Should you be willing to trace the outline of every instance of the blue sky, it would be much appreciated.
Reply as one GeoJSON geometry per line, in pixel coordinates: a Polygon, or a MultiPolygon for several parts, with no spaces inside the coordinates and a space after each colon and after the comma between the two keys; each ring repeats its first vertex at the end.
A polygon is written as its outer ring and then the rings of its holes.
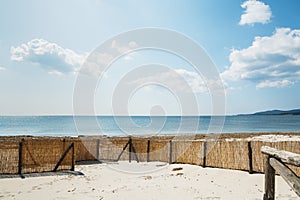
{"type": "MultiPolygon", "coordinates": [[[[139,28],[148,27],[154,27],[174,30],[191,38],[204,48],[215,64],[224,83],[226,94],[226,114],[249,113],[271,109],[289,109],[300,108],[300,15],[298,9],[300,5],[299,0],[253,1],[234,0],[228,1],[210,0],[204,1],[200,0],[180,1],[173,0],[157,1],[140,1],[136,0],[118,1],[113,0],[59,1],[55,0],[44,2],[35,0],[21,1],[12,0],[8,1],[0,0],[0,115],[40,115],[73,114],[73,92],[78,70],[86,57],[103,42],[120,33],[139,28]]],[[[129,59],[124,58],[115,63],[108,75],[103,81],[103,91],[110,97],[112,93],[112,89],[122,75],[126,73],[134,65],[152,62],[167,64],[175,69],[187,79],[196,96],[200,109],[199,114],[211,114],[211,102],[210,95],[201,88],[200,79],[193,73],[193,69],[181,60],[161,52],[144,52],[134,55],[129,59]]],[[[180,106],[174,97],[166,90],[154,86],[142,88],[132,96],[128,110],[133,114],[148,115],[154,105],[161,105],[169,115],[180,114],[180,106]]],[[[96,92],[95,108],[97,114],[112,115],[111,98],[101,96],[96,92]]]]}

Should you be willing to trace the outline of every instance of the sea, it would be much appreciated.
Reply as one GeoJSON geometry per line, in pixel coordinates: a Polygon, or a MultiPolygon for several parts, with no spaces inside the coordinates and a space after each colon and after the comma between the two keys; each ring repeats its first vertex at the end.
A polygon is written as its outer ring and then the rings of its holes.
{"type": "Polygon", "coordinates": [[[236,115],[234,116],[0,116],[0,136],[16,136],[20,135],[43,136],[66,136],[93,135],[120,136],[136,135],[138,136],[161,135],[192,134],[200,134],[213,133],[217,134],[224,133],[239,133],[272,132],[300,132],[300,115],[236,115]]]}

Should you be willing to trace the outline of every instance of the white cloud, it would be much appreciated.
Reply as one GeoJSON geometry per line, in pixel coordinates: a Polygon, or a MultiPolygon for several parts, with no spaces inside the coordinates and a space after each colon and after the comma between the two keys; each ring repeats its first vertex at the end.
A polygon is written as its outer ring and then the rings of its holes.
{"type": "Polygon", "coordinates": [[[185,79],[190,87],[191,87],[194,92],[199,93],[203,93],[208,91],[207,88],[206,84],[203,79],[198,73],[190,71],[188,71],[184,69],[179,69],[174,71],[177,73],[185,79]]]}
{"type": "Polygon", "coordinates": [[[271,10],[269,6],[260,1],[253,0],[250,0],[246,1],[242,4],[241,5],[242,8],[246,9],[244,13],[244,14],[241,15],[241,18],[239,24],[242,25],[249,24],[260,23],[265,24],[269,22],[272,15],[272,14],[271,10]]]}
{"type": "Polygon", "coordinates": [[[256,88],[271,87],[278,87],[276,88],[286,87],[291,85],[300,79],[300,30],[292,30],[289,28],[278,28],[272,36],[256,37],[252,43],[252,45],[247,48],[239,50],[233,49],[229,57],[231,64],[228,69],[224,71],[221,75],[224,80],[230,80],[234,81],[243,80],[249,80],[258,84],[256,88]]]}
{"type": "Polygon", "coordinates": [[[71,50],[66,48],[64,48],[55,43],[52,43],[46,40],[42,39],[34,39],[30,41],[17,47],[11,47],[11,60],[19,62],[26,61],[38,64],[50,73],[59,75],[67,73],[71,73],[77,70],[81,65],[85,59],[87,55],[87,53],[82,54],[78,54],[71,50]]]}
{"type": "Polygon", "coordinates": [[[191,91],[195,93],[204,93],[208,92],[207,84],[214,84],[211,82],[209,83],[202,78],[198,73],[191,71],[190,71],[183,69],[171,70],[163,72],[158,72],[157,74],[151,75],[143,75],[138,79],[132,82],[131,83],[131,84],[142,85],[149,83],[155,84],[158,83],[162,84],[170,88],[171,89],[182,92],[186,92],[191,91]]]}
{"type": "Polygon", "coordinates": [[[273,88],[271,87],[282,88],[287,87],[293,85],[293,82],[292,82],[288,80],[271,81],[267,80],[265,81],[264,81],[258,84],[258,85],[255,87],[259,89],[260,88],[266,88],[268,87],[273,88]]]}
{"type": "Polygon", "coordinates": [[[84,66],[80,69],[80,73],[85,75],[98,77],[99,76],[102,74],[102,71],[105,67],[106,66],[113,61],[114,57],[112,54],[106,53],[93,52],[88,58],[83,65],[84,66]]]}
{"type": "Polygon", "coordinates": [[[80,68],[80,73],[87,75],[95,76],[97,77],[102,74],[107,78],[107,74],[102,72],[106,67],[114,61],[114,59],[117,59],[120,54],[125,54],[124,59],[127,61],[131,61],[135,52],[131,52],[138,47],[137,43],[133,41],[128,42],[124,42],[113,40],[110,45],[106,47],[104,52],[103,52],[101,47],[101,52],[97,51],[95,51],[91,53],[81,69],[80,68]],[[126,54],[129,53],[131,54],[126,54]]]}
{"type": "Polygon", "coordinates": [[[5,71],[7,69],[5,68],[0,66],[0,71],[5,71]]]}

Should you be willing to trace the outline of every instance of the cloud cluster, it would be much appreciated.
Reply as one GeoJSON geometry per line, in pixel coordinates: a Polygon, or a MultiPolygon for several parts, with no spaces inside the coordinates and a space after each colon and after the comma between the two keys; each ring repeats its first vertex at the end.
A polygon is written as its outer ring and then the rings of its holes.
{"type": "Polygon", "coordinates": [[[239,50],[233,49],[229,57],[231,64],[228,69],[223,72],[221,76],[225,80],[230,80],[234,81],[243,80],[249,80],[256,83],[257,88],[275,87],[280,88],[290,86],[300,79],[300,30],[292,30],[289,28],[278,28],[272,36],[256,37],[252,43],[252,45],[247,48],[239,50]]]}
{"type": "Polygon", "coordinates": [[[272,13],[270,7],[262,2],[254,0],[247,0],[249,1],[245,1],[241,6],[245,10],[244,14],[241,15],[241,18],[239,24],[242,25],[250,24],[259,23],[265,24],[269,22],[272,15],[272,13]]]}
{"type": "Polygon", "coordinates": [[[194,92],[199,93],[203,93],[208,92],[207,86],[202,77],[197,73],[192,71],[188,71],[184,69],[179,69],[174,71],[179,74],[181,76],[186,80],[188,84],[194,92]]]}
{"type": "Polygon", "coordinates": [[[19,62],[26,61],[37,64],[42,67],[50,73],[53,74],[62,74],[71,73],[77,70],[81,65],[86,58],[87,54],[78,54],[71,50],[66,48],[64,48],[55,43],[52,43],[46,40],[42,39],[34,39],[30,41],[17,47],[11,47],[11,60],[19,62]]]}
{"type": "Polygon", "coordinates": [[[125,42],[124,42],[113,40],[109,45],[104,47],[105,51],[103,51],[102,46],[99,51],[97,50],[91,53],[88,58],[85,62],[83,66],[80,70],[80,74],[90,75],[93,76],[97,77],[101,75],[107,76],[108,75],[104,72],[103,74],[103,69],[104,69],[110,65],[115,59],[118,59],[119,55],[125,55],[124,58],[126,60],[132,60],[134,54],[133,50],[138,47],[138,45],[135,41],[125,42]]]}
{"type": "Polygon", "coordinates": [[[170,70],[162,72],[148,76],[146,75],[141,75],[141,77],[131,82],[131,84],[142,85],[146,83],[160,83],[166,86],[171,89],[181,92],[186,92],[191,91],[194,93],[222,93],[224,92],[223,88],[224,88],[223,83],[220,79],[216,80],[209,80],[204,77],[193,71],[189,71],[184,69],[178,69],[174,70],[170,69],[170,70]]]}
{"type": "Polygon", "coordinates": [[[198,93],[208,93],[221,94],[225,92],[224,90],[225,84],[220,78],[216,77],[216,79],[209,79],[205,77],[200,76],[198,73],[191,71],[190,71],[183,69],[178,69],[174,71],[186,80],[188,85],[190,86],[193,92],[198,93]]]}
{"type": "Polygon", "coordinates": [[[267,88],[267,87],[271,88],[273,87],[278,88],[282,88],[290,86],[294,84],[293,82],[288,80],[284,80],[272,81],[267,80],[262,82],[261,82],[256,86],[258,89],[261,88],[267,88]]]}

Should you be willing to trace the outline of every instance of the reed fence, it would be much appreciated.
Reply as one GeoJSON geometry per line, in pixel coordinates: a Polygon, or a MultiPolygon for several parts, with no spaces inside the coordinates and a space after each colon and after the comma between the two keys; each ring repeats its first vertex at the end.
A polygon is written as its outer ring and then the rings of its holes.
{"type": "MultiPolygon", "coordinates": [[[[300,153],[300,141],[289,141],[269,142],[257,141],[237,140],[227,141],[223,139],[214,141],[196,140],[170,140],[169,136],[167,139],[159,138],[132,138],[132,143],[136,151],[139,161],[145,162],[154,161],[158,161],[176,163],[182,163],[198,165],[206,167],[213,167],[248,171],[251,173],[255,172],[264,173],[265,169],[265,158],[260,150],[262,146],[268,145],[268,146],[283,150],[300,153]]],[[[127,143],[129,138],[116,137],[112,138],[98,139],[86,137],[87,138],[77,141],[78,145],[76,152],[76,157],[77,161],[84,160],[93,160],[97,159],[105,161],[106,160],[116,160],[127,143]]],[[[119,160],[128,160],[129,156],[129,148],[127,148],[121,156],[119,160]]],[[[299,175],[300,175],[300,169],[293,166],[289,166],[299,175]]]]}
{"type": "MultiPolygon", "coordinates": [[[[124,148],[129,141],[129,137],[90,137],[89,136],[76,138],[54,138],[32,137],[24,138],[22,157],[22,173],[38,172],[43,171],[52,171],[60,158],[70,143],[74,143],[74,157],[70,151],[62,162],[58,170],[72,169],[72,156],[77,161],[97,160],[104,161],[115,161],[119,158],[121,160],[128,160],[131,153],[136,153],[138,160],[142,162],[159,161],[173,163],[182,163],[198,165],[205,167],[213,167],[249,171],[249,173],[258,172],[263,173],[265,169],[265,158],[261,152],[261,146],[267,146],[300,154],[300,141],[294,141],[267,142],[259,141],[250,141],[243,139],[225,140],[227,139],[213,140],[198,139],[196,140],[172,140],[172,137],[153,137],[147,138],[133,137],[132,142],[135,152],[131,152],[129,147],[124,148]]],[[[14,139],[0,139],[0,174],[14,174],[18,173],[19,159],[20,138],[14,139]]],[[[300,175],[300,169],[293,166],[289,167],[298,175],[300,175]]],[[[131,155],[131,160],[136,158],[131,155]]]]}
{"type": "Polygon", "coordinates": [[[14,141],[10,141],[0,140],[0,174],[19,174],[39,172],[53,171],[62,170],[74,170],[75,156],[74,147],[74,143],[67,142],[67,140],[60,138],[46,139],[37,138],[33,139],[23,139],[14,141]]]}

